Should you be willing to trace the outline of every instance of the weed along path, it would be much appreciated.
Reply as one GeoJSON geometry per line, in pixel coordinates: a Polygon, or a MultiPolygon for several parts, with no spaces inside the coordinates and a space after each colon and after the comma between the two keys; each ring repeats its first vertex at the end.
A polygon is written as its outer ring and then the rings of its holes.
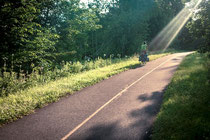
{"type": "Polygon", "coordinates": [[[129,70],[121,73],[92,86],[85,88],[73,95],[63,98],[59,101],[37,110],[32,114],[12,123],[5,125],[0,128],[0,139],[5,140],[28,140],[32,139],[43,140],[63,140],[68,139],[73,140],[94,139],[98,140],[99,139],[145,139],[154,121],[155,117],[159,110],[164,90],[167,86],[176,69],[184,57],[190,53],[176,53],[178,54],[169,55],[150,62],[144,66],[129,70]]]}

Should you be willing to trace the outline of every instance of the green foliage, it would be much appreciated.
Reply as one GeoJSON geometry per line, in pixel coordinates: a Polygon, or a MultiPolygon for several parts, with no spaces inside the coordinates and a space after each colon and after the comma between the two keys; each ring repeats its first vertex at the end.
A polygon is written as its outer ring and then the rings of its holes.
{"type": "Polygon", "coordinates": [[[169,14],[168,18],[172,18],[180,11],[181,11],[184,6],[183,3],[185,2],[181,0],[154,0],[156,1],[158,5],[161,10],[162,13],[165,14],[166,14],[166,11],[168,16],[169,14]]]}
{"type": "Polygon", "coordinates": [[[0,18],[0,34],[1,38],[0,49],[0,55],[1,59],[0,63],[0,67],[3,67],[4,63],[2,58],[6,58],[6,61],[9,67],[13,64],[15,71],[19,70],[19,65],[22,65],[22,69],[26,71],[30,70],[31,62],[38,66],[41,63],[49,63],[50,61],[49,56],[50,58],[50,52],[54,51],[54,46],[58,37],[56,34],[52,34],[50,30],[45,28],[41,27],[40,23],[36,21],[37,17],[40,13],[39,7],[41,3],[37,0],[32,0],[28,1],[22,0],[15,1],[1,1],[0,18]]]}
{"type": "Polygon", "coordinates": [[[104,53],[109,54],[115,54],[113,55],[121,54],[123,58],[126,55],[131,55],[137,52],[137,50],[142,41],[146,39],[148,34],[147,32],[148,28],[148,26],[147,22],[150,12],[151,7],[152,9],[153,3],[152,1],[141,0],[143,1],[118,1],[113,5],[115,6],[110,6],[109,11],[107,14],[102,17],[101,17],[103,29],[99,31],[100,32],[96,34],[103,34],[100,39],[102,41],[99,46],[100,47],[97,52],[98,54],[103,55],[104,53]],[[107,49],[102,49],[102,48],[106,48],[107,49]]]}
{"type": "Polygon", "coordinates": [[[156,140],[169,139],[202,139],[206,140],[210,138],[210,114],[209,110],[210,106],[209,102],[210,98],[209,71],[210,67],[205,64],[209,64],[210,60],[209,58],[202,54],[196,53],[186,57],[185,59],[179,67],[172,80],[170,84],[164,94],[164,98],[162,106],[155,123],[152,138],[156,140]]]}
{"type": "Polygon", "coordinates": [[[5,0],[7,1],[1,1],[0,18],[0,35],[2,38],[0,44],[0,68],[3,68],[5,60],[9,69],[13,62],[14,71],[19,72],[20,65],[24,72],[32,71],[30,65],[33,64],[36,66],[51,70],[63,61],[81,61],[88,56],[95,60],[98,56],[103,57],[104,53],[108,55],[114,54],[116,57],[118,53],[123,57],[132,55],[137,53],[139,46],[145,40],[149,40],[157,34],[168,21],[165,17],[169,17],[171,18],[180,10],[181,4],[180,0],[173,1],[170,6],[168,1],[159,0],[155,1],[151,0],[134,0],[130,1],[126,0],[110,1],[111,2],[95,0],[87,5],[89,6],[81,5],[79,0],[61,0],[32,0],[28,1],[24,0],[11,1],[5,0]]]}
{"type": "MultiPolygon", "coordinates": [[[[34,67],[36,65],[32,64],[31,67],[32,71],[30,74],[28,73],[25,74],[21,69],[19,73],[15,72],[11,69],[12,70],[8,71],[5,64],[4,71],[0,77],[0,89],[1,89],[0,93],[0,97],[4,97],[10,95],[8,94],[13,94],[17,92],[33,86],[39,85],[52,81],[56,80],[60,78],[64,77],[85,71],[103,67],[109,65],[121,62],[121,58],[116,59],[118,58],[112,60],[112,58],[105,60],[101,58],[97,58],[99,59],[88,61],[83,62],[85,63],[78,62],[80,61],[70,62],[64,62],[64,61],[58,66],[61,68],[55,67],[54,70],[49,70],[46,66],[34,67]]],[[[124,61],[128,59],[126,58],[125,57],[124,61]]]]}
{"type": "MultiPolygon", "coordinates": [[[[60,21],[53,25],[52,25],[55,29],[60,37],[60,38],[57,44],[56,43],[56,48],[57,52],[61,53],[70,52],[75,52],[76,54],[76,59],[80,59],[84,57],[86,54],[85,50],[87,50],[89,45],[88,42],[88,33],[96,30],[102,27],[98,24],[97,23],[99,20],[94,11],[95,10],[85,8],[81,8],[78,0],[74,0],[70,2],[66,1],[59,2],[56,6],[62,11],[60,16],[58,16],[56,21],[60,21]]],[[[56,11],[53,6],[50,10],[51,11],[56,12],[56,11]]],[[[56,20],[53,17],[52,20],[56,20]]],[[[71,61],[73,60],[69,60],[67,61],[71,61]]]]}
{"type": "Polygon", "coordinates": [[[182,48],[185,48],[189,50],[199,50],[199,52],[204,52],[202,53],[208,52],[210,51],[209,40],[210,36],[209,15],[210,11],[209,10],[210,2],[205,0],[201,2],[201,3],[194,13],[191,20],[190,21],[183,30],[181,35],[179,36],[178,40],[180,41],[179,44],[182,48]]]}
{"type": "Polygon", "coordinates": [[[189,32],[193,38],[194,38],[199,41],[198,48],[199,46],[200,52],[205,52],[210,51],[209,41],[210,35],[210,27],[209,22],[210,22],[209,18],[210,8],[210,2],[208,1],[203,1],[200,6],[200,11],[194,16],[194,20],[191,21],[188,25],[189,32]],[[199,31],[198,29],[199,27],[199,31]]]}

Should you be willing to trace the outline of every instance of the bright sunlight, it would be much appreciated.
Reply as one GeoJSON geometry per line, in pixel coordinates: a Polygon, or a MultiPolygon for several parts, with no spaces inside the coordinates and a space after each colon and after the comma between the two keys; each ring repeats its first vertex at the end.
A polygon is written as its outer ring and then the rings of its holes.
{"type": "Polygon", "coordinates": [[[186,5],[184,9],[183,9],[178,13],[176,17],[174,17],[172,21],[154,38],[150,44],[150,49],[154,51],[159,50],[165,51],[173,41],[184,26],[188,20],[189,20],[193,13],[197,8],[202,1],[203,0],[200,0],[196,2],[195,1],[191,1],[190,3],[186,5]]]}

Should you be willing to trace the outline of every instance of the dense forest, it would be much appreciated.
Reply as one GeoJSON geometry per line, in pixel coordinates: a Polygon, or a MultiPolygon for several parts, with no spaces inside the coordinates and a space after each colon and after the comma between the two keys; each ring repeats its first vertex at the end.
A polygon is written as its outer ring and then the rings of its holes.
{"type": "MultiPolygon", "coordinates": [[[[2,72],[6,69],[18,72],[22,71],[31,73],[33,67],[41,67],[44,69],[53,69],[58,66],[63,62],[68,62],[83,61],[87,59],[93,59],[100,57],[106,58],[111,55],[114,57],[121,57],[130,56],[138,52],[140,46],[144,40],[150,42],[185,5],[190,0],[110,0],[95,0],[87,4],[82,3],[78,0],[5,0],[0,2],[0,35],[1,39],[0,44],[0,68],[2,72]]],[[[203,0],[198,10],[191,19],[171,47],[190,50],[199,49],[203,51],[209,51],[208,44],[209,46],[209,0],[203,0]]]]}

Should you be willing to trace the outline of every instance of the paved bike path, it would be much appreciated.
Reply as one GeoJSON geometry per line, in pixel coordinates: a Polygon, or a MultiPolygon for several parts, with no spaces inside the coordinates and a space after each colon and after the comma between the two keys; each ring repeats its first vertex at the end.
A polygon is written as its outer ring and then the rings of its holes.
{"type": "Polygon", "coordinates": [[[63,98],[58,102],[49,105],[41,109],[39,109],[33,114],[26,116],[19,120],[4,126],[0,130],[0,139],[7,140],[31,140],[29,139],[39,140],[46,139],[53,140],[65,138],[78,140],[83,139],[144,139],[148,130],[151,126],[159,109],[163,93],[163,91],[169,83],[172,76],[177,67],[185,56],[190,53],[180,53],[167,56],[148,63],[145,66],[132,69],[114,76],[95,85],[86,88],[70,96],[63,98]],[[125,91],[110,102],[110,100],[124,89],[127,89],[125,91]],[[94,115],[92,114],[95,112],[108,102],[108,104],[94,115]],[[87,122],[83,121],[92,115],[93,115],[87,122]],[[76,130],[70,136],[71,130],[76,130]]]}

